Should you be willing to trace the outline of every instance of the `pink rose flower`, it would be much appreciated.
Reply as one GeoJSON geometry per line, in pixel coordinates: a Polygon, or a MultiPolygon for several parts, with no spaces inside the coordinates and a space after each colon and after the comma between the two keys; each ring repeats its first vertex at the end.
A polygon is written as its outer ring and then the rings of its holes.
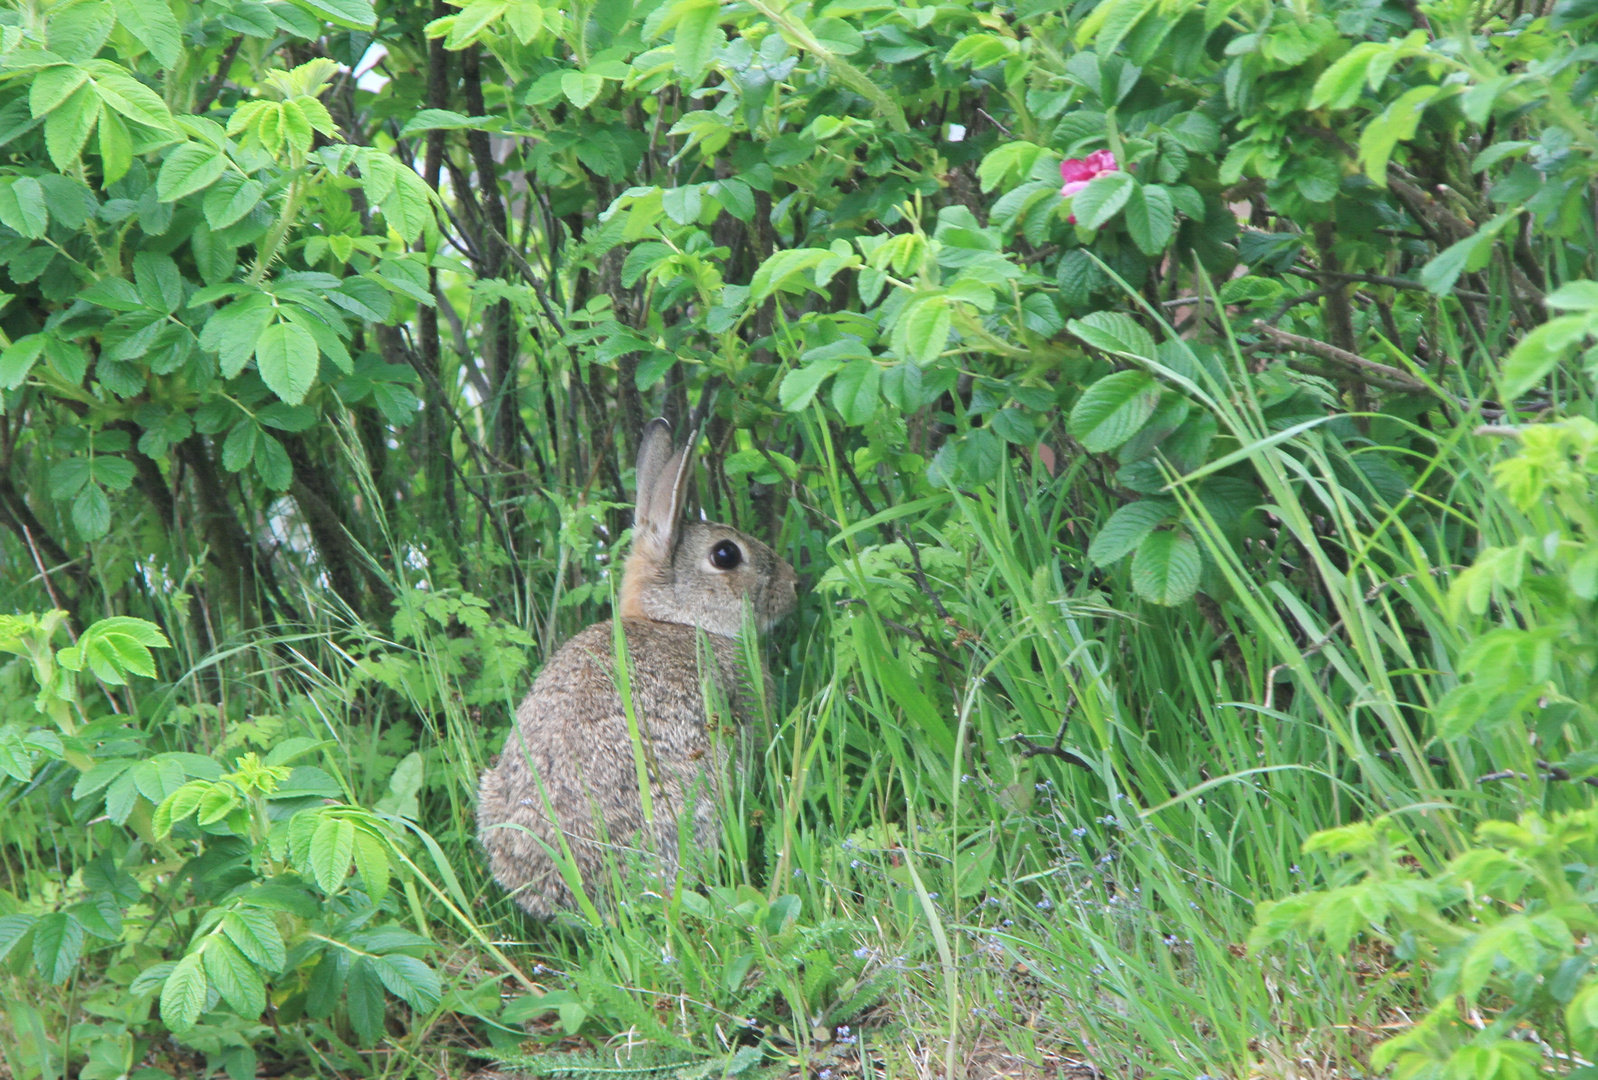
{"type": "MultiPolygon", "coordinates": [[[[1118,165],[1111,151],[1104,149],[1092,153],[1083,159],[1068,159],[1062,162],[1061,169],[1063,184],[1060,190],[1062,197],[1071,197],[1087,186],[1090,181],[1105,173],[1118,171],[1118,165]]],[[[1073,214],[1069,219],[1071,223],[1075,223],[1076,219],[1073,214]]]]}

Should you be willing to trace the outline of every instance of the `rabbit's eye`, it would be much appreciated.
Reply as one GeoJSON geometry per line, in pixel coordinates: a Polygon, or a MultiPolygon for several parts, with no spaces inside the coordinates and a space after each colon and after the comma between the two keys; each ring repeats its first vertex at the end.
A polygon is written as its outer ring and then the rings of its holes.
{"type": "Polygon", "coordinates": [[[723,540],[715,545],[710,551],[710,560],[713,566],[722,570],[731,570],[737,568],[743,561],[743,554],[741,548],[734,542],[730,540],[723,540]]]}

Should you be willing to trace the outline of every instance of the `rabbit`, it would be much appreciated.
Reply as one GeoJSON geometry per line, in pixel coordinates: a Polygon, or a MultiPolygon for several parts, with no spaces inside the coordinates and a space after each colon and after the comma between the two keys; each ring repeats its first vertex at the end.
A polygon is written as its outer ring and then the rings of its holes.
{"type": "MultiPolygon", "coordinates": [[[[688,811],[691,841],[701,851],[715,850],[719,840],[715,796],[730,755],[708,732],[701,658],[714,658],[713,677],[735,726],[750,718],[755,702],[739,640],[746,601],[762,633],[787,615],[797,603],[797,577],[792,567],[763,543],[725,524],[680,521],[693,456],[689,446],[673,449],[669,423],[659,417],[645,426],[638,455],[635,527],[617,603],[626,641],[632,700],[651,785],[653,836],[646,835],[632,740],[614,676],[615,652],[612,621],[591,625],[566,642],[549,661],[516,712],[516,723],[498,760],[481,778],[476,822],[494,877],[531,915],[547,918],[577,902],[550,853],[561,853],[563,833],[588,895],[603,903],[611,881],[606,864],[621,866],[628,851],[651,849],[666,890],[679,876],[679,820],[688,811]]],[[[770,694],[771,680],[763,668],[758,673],[770,694]]]]}

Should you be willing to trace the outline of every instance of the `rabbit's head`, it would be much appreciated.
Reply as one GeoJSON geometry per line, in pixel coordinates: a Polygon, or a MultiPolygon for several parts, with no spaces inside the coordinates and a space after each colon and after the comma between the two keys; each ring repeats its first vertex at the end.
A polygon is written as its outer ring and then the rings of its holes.
{"type": "Polygon", "coordinates": [[[795,606],[797,579],[791,566],[763,543],[727,525],[703,522],[682,523],[681,515],[691,463],[690,447],[673,448],[670,425],[658,417],[645,427],[636,464],[638,488],[632,548],[626,563],[619,604],[621,617],[649,619],[698,627],[708,632],[731,637],[741,632],[746,599],[762,632],[788,614],[795,606]]]}

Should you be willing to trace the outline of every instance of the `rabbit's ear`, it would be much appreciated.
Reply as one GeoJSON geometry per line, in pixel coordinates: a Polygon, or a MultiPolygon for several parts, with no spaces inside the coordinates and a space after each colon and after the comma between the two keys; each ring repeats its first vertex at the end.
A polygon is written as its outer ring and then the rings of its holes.
{"type": "Polygon", "coordinates": [[[637,463],[637,496],[633,551],[647,557],[659,567],[669,563],[681,526],[681,515],[687,491],[687,476],[692,463],[691,449],[687,446],[673,450],[670,425],[663,418],[656,418],[646,425],[641,441],[637,463]]]}

